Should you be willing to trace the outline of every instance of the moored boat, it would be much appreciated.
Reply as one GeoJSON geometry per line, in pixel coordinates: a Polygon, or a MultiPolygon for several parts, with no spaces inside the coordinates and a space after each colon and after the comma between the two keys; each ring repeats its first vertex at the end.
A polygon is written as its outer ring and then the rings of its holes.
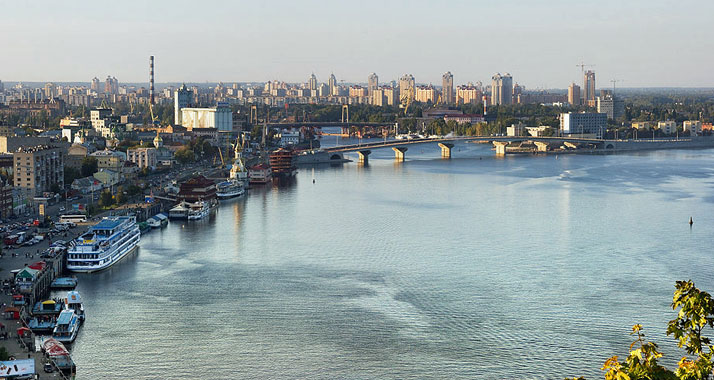
{"type": "Polygon", "coordinates": [[[127,255],[135,250],[140,240],[140,229],[134,216],[116,216],[114,217],[105,217],[97,224],[73,241],[67,255],[67,269],[74,272],[94,272],[108,268],[118,262],[127,255]]]}
{"type": "Polygon", "coordinates": [[[36,334],[47,334],[52,332],[54,328],[56,323],[54,317],[35,317],[28,321],[27,326],[29,328],[36,334]]]}
{"type": "Polygon", "coordinates": [[[160,213],[148,219],[147,220],[147,224],[152,228],[160,228],[165,227],[168,223],[168,218],[164,213],[160,213]]]}
{"type": "Polygon", "coordinates": [[[44,301],[38,302],[33,306],[32,313],[35,316],[55,316],[61,313],[62,309],[62,304],[57,302],[54,300],[46,300],[44,301]]]}
{"type": "Polygon", "coordinates": [[[85,313],[81,297],[78,291],[69,291],[65,300],[65,310],[72,310],[82,322],[85,320],[85,313]]]}
{"type": "Polygon", "coordinates": [[[66,347],[60,342],[53,338],[43,338],[41,345],[42,349],[45,353],[53,362],[58,369],[64,372],[75,372],[76,367],[66,347]]]}
{"type": "Polygon", "coordinates": [[[285,178],[294,176],[297,172],[297,157],[295,153],[292,149],[284,148],[279,148],[279,149],[271,153],[269,157],[270,166],[274,177],[285,178]]]}
{"type": "Polygon", "coordinates": [[[217,184],[217,194],[218,199],[223,200],[234,198],[243,195],[245,192],[243,185],[240,181],[233,179],[228,180],[217,184]]]}
{"type": "Polygon", "coordinates": [[[77,279],[73,277],[59,277],[52,281],[51,285],[49,286],[53,289],[74,289],[77,285],[77,279]]]}
{"type": "Polygon", "coordinates": [[[215,205],[210,202],[206,201],[201,201],[190,204],[188,213],[187,218],[190,221],[201,220],[208,216],[215,205]]]}
{"type": "Polygon", "coordinates": [[[75,340],[80,327],[80,321],[74,310],[63,310],[57,319],[52,335],[53,338],[62,343],[71,343],[75,340]]]}

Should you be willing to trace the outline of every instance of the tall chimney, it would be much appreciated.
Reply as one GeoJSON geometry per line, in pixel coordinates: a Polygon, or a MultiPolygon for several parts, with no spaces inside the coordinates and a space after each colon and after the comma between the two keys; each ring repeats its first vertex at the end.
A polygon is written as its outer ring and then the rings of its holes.
{"type": "Polygon", "coordinates": [[[155,104],[154,93],[154,55],[150,56],[150,104],[154,105],[155,104]]]}

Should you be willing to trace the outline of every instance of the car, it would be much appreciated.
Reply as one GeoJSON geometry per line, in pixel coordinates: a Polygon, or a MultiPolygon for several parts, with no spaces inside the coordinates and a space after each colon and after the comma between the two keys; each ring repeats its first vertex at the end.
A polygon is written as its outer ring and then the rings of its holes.
{"type": "Polygon", "coordinates": [[[46,362],[43,367],[44,372],[46,373],[50,373],[54,372],[54,368],[52,364],[50,362],[46,362]]]}
{"type": "Polygon", "coordinates": [[[60,212],[64,212],[66,210],[64,206],[61,206],[59,209],[60,212]]]}

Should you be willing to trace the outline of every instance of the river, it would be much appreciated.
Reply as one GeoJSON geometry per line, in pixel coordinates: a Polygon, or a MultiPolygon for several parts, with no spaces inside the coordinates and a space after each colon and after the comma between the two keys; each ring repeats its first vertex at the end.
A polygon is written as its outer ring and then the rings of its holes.
{"type": "Polygon", "coordinates": [[[450,160],[442,160],[437,146],[409,147],[405,163],[394,163],[392,150],[374,150],[367,168],[352,162],[339,167],[301,168],[293,185],[251,190],[248,196],[222,204],[213,218],[198,222],[171,222],[167,228],[144,235],[138,252],[105,272],[78,277],[88,316],[73,349],[79,379],[195,379],[315,378],[370,379],[553,379],[580,375],[602,379],[601,365],[610,355],[626,356],[631,325],[642,322],[649,337],[662,345],[669,365],[683,356],[665,333],[667,321],[675,317],[670,307],[675,280],[692,278],[700,288],[714,292],[714,252],[710,249],[714,220],[714,150],[671,150],[612,155],[511,155],[497,159],[488,144],[458,143],[450,160]]]}

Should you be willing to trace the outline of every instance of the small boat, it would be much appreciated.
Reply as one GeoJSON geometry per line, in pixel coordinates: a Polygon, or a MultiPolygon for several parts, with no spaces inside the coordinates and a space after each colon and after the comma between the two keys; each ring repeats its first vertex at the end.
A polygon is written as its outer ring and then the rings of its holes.
{"type": "Polygon", "coordinates": [[[164,213],[160,213],[152,217],[147,220],[147,224],[152,228],[160,228],[165,227],[168,223],[168,218],[164,213]]]}
{"type": "Polygon", "coordinates": [[[66,347],[60,342],[53,338],[43,338],[41,345],[42,349],[45,353],[52,361],[59,370],[72,373],[76,371],[76,367],[66,347]]]}
{"type": "Polygon", "coordinates": [[[61,277],[57,278],[53,281],[52,282],[50,286],[53,289],[74,289],[77,285],[77,279],[73,277],[61,277]]]}
{"type": "Polygon", "coordinates": [[[34,306],[31,313],[35,316],[41,315],[44,316],[52,316],[60,314],[62,310],[62,304],[57,302],[54,300],[46,300],[41,302],[37,302],[34,306]]]}
{"type": "Polygon", "coordinates": [[[51,333],[54,329],[56,324],[54,318],[41,318],[35,317],[30,320],[27,325],[35,334],[47,334],[51,333]]]}
{"type": "Polygon", "coordinates": [[[82,322],[85,320],[85,314],[82,302],[80,295],[78,291],[69,291],[65,300],[65,310],[72,310],[82,322]]]}
{"type": "Polygon", "coordinates": [[[80,320],[73,310],[63,310],[57,319],[55,327],[53,331],[52,337],[62,343],[72,343],[76,337],[80,327],[80,320]]]}

